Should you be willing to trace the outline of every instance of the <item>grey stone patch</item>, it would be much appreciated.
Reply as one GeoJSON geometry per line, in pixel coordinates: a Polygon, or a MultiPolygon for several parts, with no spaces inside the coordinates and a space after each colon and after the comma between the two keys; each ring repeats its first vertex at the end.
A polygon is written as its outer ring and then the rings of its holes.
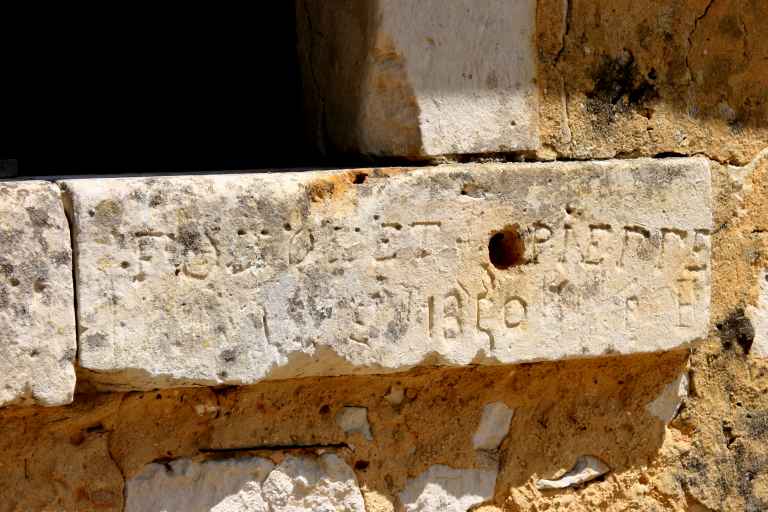
{"type": "Polygon", "coordinates": [[[745,313],[753,325],[755,334],[752,344],[750,353],[755,357],[764,358],[768,357],[768,269],[763,269],[759,274],[759,278],[758,286],[759,292],[757,304],[748,306],[745,313]]]}
{"type": "Polygon", "coordinates": [[[477,450],[496,450],[506,436],[509,430],[510,424],[515,411],[501,402],[494,402],[484,406],[480,422],[476,431],[473,437],[473,447],[477,450]]]}
{"type": "Polygon", "coordinates": [[[364,407],[345,406],[336,414],[335,421],[342,429],[346,434],[358,433],[364,436],[367,440],[372,441],[373,439],[367,416],[368,410],[364,407]]]}
{"type": "Polygon", "coordinates": [[[16,404],[54,406],[63,405],[72,402],[75,384],[75,373],[72,359],[76,349],[73,280],[69,230],[58,188],[54,184],[38,181],[0,182],[0,405],[16,404]]]}
{"type": "Polygon", "coordinates": [[[665,386],[660,394],[653,401],[646,405],[646,410],[667,425],[677,414],[683,401],[688,395],[688,390],[689,380],[687,372],[682,372],[676,379],[665,386]]]}

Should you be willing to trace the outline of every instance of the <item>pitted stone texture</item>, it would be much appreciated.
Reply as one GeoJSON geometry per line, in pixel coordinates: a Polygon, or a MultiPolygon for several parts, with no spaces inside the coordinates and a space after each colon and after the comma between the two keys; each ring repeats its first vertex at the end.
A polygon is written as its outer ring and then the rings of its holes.
{"type": "Polygon", "coordinates": [[[709,168],[704,159],[644,160],[582,163],[457,165],[418,169],[404,169],[67,181],[77,225],[80,344],[80,362],[105,387],[139,389],[179,385],[244,384],[268,378],[402,371],[423,363],[453,365],[512,363],[606,354],[662,351],[685,345],[706,335],[710,292],[709,233],[711,226],[709,168]]]}
{"type": "Polygon", "coordinates": [[[71,402],[75,384],[74,360],[76,355],[76,347],[72,261],[69,230],[58,187],[46,182],[29,181],[25,182],[0,182],[0,405],[15,403],[54,406],[71,402]]]}
{"type": "Polygon", "coordinates": [[[316,459],[288,456],[278,467],[266,459],[255,457],[197,462],[189,459],[179,459],[166,464],[149,464],[142,473],[126,481],[126,512],[260,512],[334,511],[365,512],[364,503],[353,470],[334,454],[325,454],[316,459]]]}
{"type": "Polygon", "coordinates": [[[317,133],[322,142],[343,150],[380,155],[409,156],[495,152],[538,148],[538,110],[536,78],[535,24],[536,0],[379,0],[358,5],[332,0],[303,0],[299,3],[300,45],[311,106],[316,113],[317,133]]]}
{"type": "Polygon", "coordinates": [[[399,496],[405,512],[425,512],[429,511],[464,512],[481,503],[490,500],[493,496],[497,474],[497,470],[465,469],[457,469],[442,465],[434,465],[418,477],[409,481],[406,487],[399,496]]]}

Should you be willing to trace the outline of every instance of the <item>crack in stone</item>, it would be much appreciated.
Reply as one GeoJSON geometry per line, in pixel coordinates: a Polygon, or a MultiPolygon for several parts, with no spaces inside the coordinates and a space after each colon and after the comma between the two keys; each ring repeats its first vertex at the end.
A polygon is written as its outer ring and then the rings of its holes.
{"type": "Polygon", "coordinates": [[[303,444],[270,444],[236,447],[212,448],[199,448],[199,453],[228,453],[246,451],[252,451],[267,450],[271,451],[280,450],[297,450],[320,449],[347,449],[351,446],[345,442],[341,442],[339,443],[325,443],[303,444]]]}
{"type": "Polygon", "coordinates": [[[566,41],[571,29],[572,13],[573,9],[571,0],[564,0],[564,4],[565,18],[564,23],[565,27],[561,38],[561,47],[556,55],[555,60],[556,66],[558,62],[559,63],[564,52],[566,47],[566,41]]]}
{"type": "MultiPolygon", "coordinates": [[[[685,59],[686,67],[688,71],[690,80],[689,85],[692,85],[694,81],[692,71],[690,65],[689,58],[691,49],[693,45],[693,39],[695,34],[698,29],[699,23],[701,20],[707,16],[711,8],[715,2],[715,0],[710,0],[708,4],[701,15],[695,18],[694,22],[693,27],[687,39],[688,43],[688,47],[685,59]]],[[[690,95],[690,88],[689,93],[690,95]]]]}

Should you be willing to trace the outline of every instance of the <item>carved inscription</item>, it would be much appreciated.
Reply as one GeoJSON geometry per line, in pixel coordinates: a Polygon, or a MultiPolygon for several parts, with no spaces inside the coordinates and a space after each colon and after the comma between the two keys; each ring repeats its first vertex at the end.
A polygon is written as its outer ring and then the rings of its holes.
{"type": "Polygon", "coordinates": [[[183,383],[246,383],[265,378],[404,370],[429,360],[429,364],[507,363],[671,349],[706,335],[709,303],[711,217],[708,163],[693,158],[667,161],[609,162],[521,165],[458,166],[366,173],[366,179],[351,183],[344,173],[325,172],[134,179],[106,183],[89,180],[68,181],[78,225],[78,289],[83,298],[78,312],[83,330],[99,337],[99,344],[81,344],[83,367],[112,375],[143,376],[147,388],[183,383]],[[333,191],[326,194],[307,194],[318,189],[333,191]]]}

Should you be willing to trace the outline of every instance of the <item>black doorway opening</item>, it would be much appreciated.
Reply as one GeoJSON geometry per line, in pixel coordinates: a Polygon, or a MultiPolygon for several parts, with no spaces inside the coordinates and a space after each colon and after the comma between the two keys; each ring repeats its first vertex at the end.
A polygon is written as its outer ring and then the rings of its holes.
{"type": "Polygon", "coordinates": [[[25,28],[21,42],[1,51],[13,61],[14,92],[0,99],[6,116],[0,141],[0,170],[23,177],[66,175],[294,168],[330,164],[315,149],[306,132],[296,33],[295,2],[279,0],[259,3],[242,10],[201,11],[125,13],[119,18],[68,16],[66,24],[52,15],[25,28]]]}

